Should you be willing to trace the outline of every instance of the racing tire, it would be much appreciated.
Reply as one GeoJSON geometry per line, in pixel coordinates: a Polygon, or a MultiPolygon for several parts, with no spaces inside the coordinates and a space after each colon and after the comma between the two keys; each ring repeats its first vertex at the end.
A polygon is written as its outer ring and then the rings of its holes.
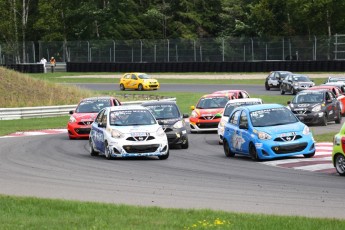
{"type": "Polygon", "coordinates": [[[342,116],[340,111],[338,111],[337,118],[335,119],[335,123],[338,124],[340,124],[342,120],[342,116]]]}
{"type": "Polygon", "coordinates": [[[259,161],[259,159],[256,148],[254,145],[254,144],[251,143],[249,147],[249,151],[250,157],[253,159],[251,160],[258,161],[259,161]]]}
{"type": "Polygon", "coordinates": [[[89,138],[89,151],[91,156],[98,156],[99,155],[97,151],[95,151],[93,142],[91,138],[89,138]]]}
{"type": "Polygon", "coordinates": [[[268,90],[270,90],[270,88],[268,84],[266,82],[265,87],[265,89],[268,90]]]}
{"type": "Polygon", "coordinates": [[[111,154],[109,150],[108,145],[106,142],[105,145],[104,152],[106,159],[111,160],[112,158],[111,154]]]}
{"type": "Polygon", "coordinates": [[[143,85],[141,84],[138,85],[138,90],[141,91],[143,90],[143,85]]]}
{"type": "Polygon", "coordinates": [[[328,125],[328,121],[327,114],[324,114],[323,118],[322,116],[321,125],[323,126],[327,126],[328,125]]]}
{"type": "Polygon", "coordinates": [[[312,153],[308,154],[304,154],[302,155],[306,158],[310,158],[314,156],[315,155],[315,151],[312,153]]]}
{"type": "Polygon", "coordinates": [[[120,90],[123,91],[125,90],[125,88],[123,84],[121,82],[120,86],[120,90]]]}
{"type": "Polygon", "coordinates": [[[158,156],[159,160],[164,160],[168,159],[169,155],[169,149],[166,155],[164,155],[158,156]]]}
{"type": "Polygon", "coordinates": [[[338,154],[335,156],[334,165],[336,169],[336,170],[340,176],[345,176],[345,159],[344,155],[340,154],[338,154]]]}
{"type": "Polygon", "coordinates": [[[285,92],[282,87],[280,87],[280,92],[282,96],[283,94],[284,96],[285,92]]]}
{"type": "Polygon", "coordinates": [[[231,151],[230,147],[229,146],[229,145],[226,140],[223,140],[223,145],[224,153],[226,157],[234,157],[235,155],[235,153],[231,151]]]}
{"type": "Polygon", "coordinates": [[[187,137],[181,145],[181,148],[184,149],[188,149],[189,147],[189,142],[187,137]]]}
{"type": "Polygon", "coordinates": [[[292,89],[292,94],[295,95],[297,94],[297,91],[294,89],[292,89]]]}

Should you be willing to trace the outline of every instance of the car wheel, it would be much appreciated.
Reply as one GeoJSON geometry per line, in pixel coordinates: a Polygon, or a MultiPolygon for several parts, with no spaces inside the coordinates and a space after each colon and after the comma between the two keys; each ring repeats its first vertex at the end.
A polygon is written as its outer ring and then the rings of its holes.
{"type": "Polygon", "coordinates": [[[342,116],[340,111],[338,111],[337,118],[335,119],[335,123],[338,124],[340,124],[342,120],[342,116]]]}
{"type": "Polygon", "coordinates": [[[270,90],[270,88],[268,84],[266,82],[265,84],[265,88],[266,90],[270,90]]]}
{"type": "Polygon", "coordinates": [[[297,91],[294,89],[292,89],[292,94],[295,95],[297,94],[297,91]]]}
{"type": "Polygon", "coordinates": [[[223,140],[223,143],[224,153],[226,157],[234,157],[235,155],[235,153],[231,151],[231,150],[227,141],[225,140],[223,140]]]}
{"type": "Polygon", "coordinates": [[[106,159],[111,160],[112,158],[111,154],[109,150],[108,145],[109,144],[105,143],[105,147],[104,152],[106,159]]]}
{"type": "Polygon", "coordinates": [[[258,161],[259,160],[259,156],[258,158],[256,147],[251,143],[249,149],[249,153],[251,157],[254,161],[258,161]]]}
{"type": "Polygon", "coordinates": [[[335,157],[335,165],[336,171],[337,171],[339,175],[344,176],[345,176],[345,159],[344,155],[340,154],[337,154],[335,157]]]}
{"type": "Polygon", "coordinates": [[[189,142],[187,137],[181,145],[181,148],[184,149],[188,149],[189,145],[189,142]]]}
{"type": "Polygon", "coordinates": [[[123,91],[125,90],[125,88],[123,84],[121,82],[120,86],[120,90],[123,91]]]}
{"type": "Polygon", "coordinates": [[[141,91],[143,90],[143,85],[141,84],[138,85],[138,90],[141,91]]]}
{"type": "Polygon", "coordinates": [[[169,155],[169,149],[166,155],[163,155],[157,157],[161,160],[165,160],[168,159],[169,155]]]}
{"type": "Polygon", "coordinates": [[[91,156],[98,156],[98,152],[94,150],[94,146],[93,142],[91,138],[89,138],[89,151],[91,156]]]}
{"type": "Polygon", "coordinates": [[[306,158],[310,158],[314,156],[315,155],[315,151],[312,153],[308,154],[304,154],[302,155],[306,158]]]}
{"type": "Polygon", "coordinates": [[[280,92],[282,96],[283,95],[285,94],[285,90],[284,92],[282,85],[280,88],[280,92]]]}
{"type": "Polygon", "coordinates": [[[324,113],[324,114],[321,121],[321,125],[323,126],[327,126],[328,122],[327,114],[324,113]]]}

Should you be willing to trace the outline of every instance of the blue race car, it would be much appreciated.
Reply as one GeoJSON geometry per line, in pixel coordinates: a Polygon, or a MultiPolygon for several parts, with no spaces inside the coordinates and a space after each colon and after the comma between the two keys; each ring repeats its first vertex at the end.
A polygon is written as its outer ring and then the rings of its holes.
{"type": "Polygon", "coordinates": [[[249,155],[253,160],[270,159],[299,155],[304,155],[305,158],[313,157],[315,153],[315,148],[314,139],[310,131],[308,126],[299,121],[293,113],[284,106],[277,104],[264,104],[260,105],[254,105],[238,107],[232,112],[225,127],[223,142],[224,152],[227,157],[232,157],[236,154],[249,155]]]}

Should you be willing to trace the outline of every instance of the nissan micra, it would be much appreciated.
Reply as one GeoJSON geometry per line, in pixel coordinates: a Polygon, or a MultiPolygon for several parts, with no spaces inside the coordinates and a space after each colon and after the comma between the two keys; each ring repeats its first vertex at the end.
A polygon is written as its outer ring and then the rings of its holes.
{"type": "Polygon", "coordinates": [[[260,105],[254,105],[237,107],[231,114],[228,122],[225,127],[223,142],[224,152],[227,157],[232,157],[236,154],[240,154],[250,156],[253,160],[268,159],[301,155],[307,158],[315,156],[315,146],[313,137],[307,125],[300,122],[294,114],[283,105],[275,104],[262,104],[260,105]]]}
{"type": "Polygon", "coordinates": [[[169,158],[169,149],[167,137],[164,131],[150,111],[149,109],[139,105],[132,105],[130,106],[108,107],[101,110],[92,125],[89,140],[89,149],[91,156],[104,155],[108,159],[119,157],[139,157],[156,156],[162,160],[169,158]]]}

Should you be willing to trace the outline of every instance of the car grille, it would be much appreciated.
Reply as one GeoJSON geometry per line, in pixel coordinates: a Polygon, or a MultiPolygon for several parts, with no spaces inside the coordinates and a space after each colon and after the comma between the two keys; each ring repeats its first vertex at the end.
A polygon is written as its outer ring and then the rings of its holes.
{"type": "Polygon", "coordinates": [[[135,137],[129,137],[125,140],[132,141],[146,141],[155,139],[155,137],[153,136],[139,136],[135,137]]]}
{"type": "Polygon", "coordinates": [[[292,111],[293,113],[298,115],[299,114],[311,114],[311,111],[306,110],[308,111],[302,110],[298,111],[292,111]]]}
{"type": "Polygon", "coordinates": [[[196,123],[197,126],[202,129],[205,128],[218,128],[218,122],[216,123],[196,123]]]}
{"type": "Polygon", "coordinates": [[[78,122],[78,125],[90,125],[94,122],[92,121],[84,121],[82,122],[78,122]]]}
{"type": "Polygon", "coordinates": [[[159,86],[156,84],[152,84],[154,85],[149,85],[150,88],[157,88],[159,86]]]}
{"type": "Polygon", "coordinates": [[[297,140],[303,137],[300,135],[295,135],[297,136],[292,136],[278,137],[274,139],[274,141],[279,142],[285,142],[297,140]]]}
{"type": "Polygon", "coordinates": [[[215,119],[215,116],[202,116],[198,119],[203,120],[211,120],[215,119]]]}
{"type": "Polygon", "coordinates": [[[152,145],[124,145],[123,148],[127,153],[148,153],[157,151],[158,147],[159,149],[159,144],[154,144],[152,145]]]}
{"type": "Polygon", "coordinates": [[[75,129],[75,132],[79,134],[89,134],[91,130],[90,128],[77,128],[79,129],[75,129]]]}
{"type": "Polygon", "coordinates": [[[275,152],[273,153],[280,154],[285,154],[297,152],[303,151],[307,146],[309,144],[305,142],[304,143],[292,144],[293,145],[276,146],[271,147],[271,149],[275,152]]]}

